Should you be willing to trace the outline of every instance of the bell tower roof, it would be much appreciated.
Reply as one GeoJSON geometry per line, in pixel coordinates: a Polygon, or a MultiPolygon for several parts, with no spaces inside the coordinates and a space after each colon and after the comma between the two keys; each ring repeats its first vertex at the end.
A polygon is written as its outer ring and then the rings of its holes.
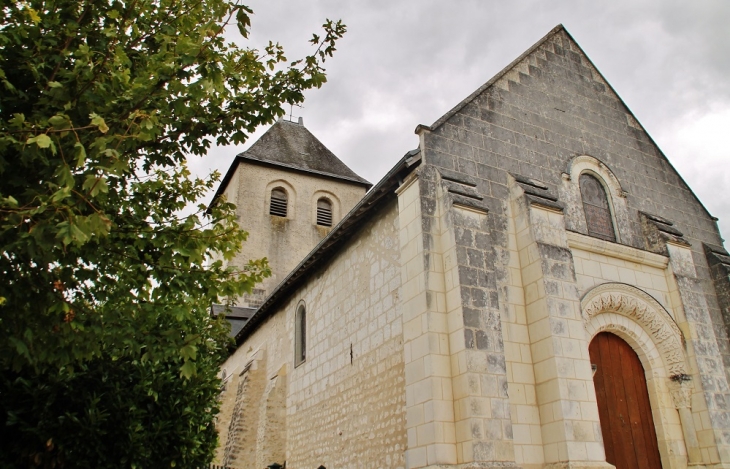
{"type": "Polygon", "coordinates": [[[366,191],[373,187],[371,183],[354,172],[336,156],[305,127],[300,119],[298,123],[281,119],[274,124],[247,150],[237,155],[226,174],[223,178],[212,200],[211,204],[225,191],[239,164],[244,162],[262,165],[334,179],[364,187],[366,191]]]}
{"type": "Polygon", "coordinates": [[[339,159],[302,124],[283,120],[279,120],[258,140],[246,151],[238,155],[238,158],[251,161],[255,161],[335,178],[342,179],[369,187],[373,185],[359,176],[339,159]]]}

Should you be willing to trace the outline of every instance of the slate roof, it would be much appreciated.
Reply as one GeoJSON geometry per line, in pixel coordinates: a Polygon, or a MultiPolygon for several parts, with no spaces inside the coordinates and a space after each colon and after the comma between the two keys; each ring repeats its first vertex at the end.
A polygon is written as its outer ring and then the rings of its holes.
{"type": "Polygon", "coordinates": [[[354,182],[370,187],[372,184],[359,176],[348,167],[311,133],[304,125],[284,120],[279,120],[258,140],[247,150],[238,156],[244,159],[252,160],[329,176],[354,182]]]}
{"type": "Polygon", "coordinates": [[[247,150],[237,155],[220,184],[213,198],[213,203],[224,192],[240,162],[245,161],[250,163],[267,165],[344,181],[363,186],[367,189],[372,188],[372,183],[359,176],[337,157],[302,124],[283,120],[279,120],[247,150]]]}

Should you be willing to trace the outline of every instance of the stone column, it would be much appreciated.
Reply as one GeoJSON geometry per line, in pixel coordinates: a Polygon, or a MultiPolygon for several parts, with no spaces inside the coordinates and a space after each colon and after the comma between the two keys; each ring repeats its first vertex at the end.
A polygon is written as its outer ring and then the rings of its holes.
{"type": "Polygon", "coordinates": [[[692,389],[688,376],[678,376],[672,378],[669,386],[674,404],[679,414],[680,420],[682,426],[683,434],[688,455],[688,466],[704,466],[702,460],[702,456],[695,428],[691,410],[691,401],[692,389]]]}

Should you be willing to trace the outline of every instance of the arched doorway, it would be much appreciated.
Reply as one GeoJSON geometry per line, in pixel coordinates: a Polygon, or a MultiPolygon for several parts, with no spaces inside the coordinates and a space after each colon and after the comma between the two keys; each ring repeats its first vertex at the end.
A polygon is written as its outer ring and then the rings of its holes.
{"type": "Polygon", "coordinates": [[[589,346],[590,359],[595,368],[594,381],[607,462],[615,465],[617,469],[662,469],[646,382],[644,369],[636,353],[624,340],[609,332],[601,332],[594,337],[589,346]]]}

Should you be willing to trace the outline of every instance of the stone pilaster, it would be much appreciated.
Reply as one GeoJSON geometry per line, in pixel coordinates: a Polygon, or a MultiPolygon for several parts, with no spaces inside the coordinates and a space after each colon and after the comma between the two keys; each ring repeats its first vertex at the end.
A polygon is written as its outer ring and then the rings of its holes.
{"type": "Polygon", "coordinates": [[[730,336],[730,254],[721,246],[704,244],[704,249],[718,301],[725,326],[726,331],[730,336]]]}
{"type": "Polygon", "coordinates": [[[401,259],[403,332],[406,387],[406,425],[407,433],[406,468],[429,467],[439,465],[453,465],[457,463],[448,325],[445,303],[443,258],[440,251],[438,236],[433,237],[430,222],[438,223],[438,217],[434,218],[435,206],[422,198],[421,193],[429,188],[423,188],[417,173],[412,173],[397,191],[399,215],[401,259]]]}
{"type": "Polygon", "coordinates": [[[673,401],[679,415],[682,427],[685,444],[688,456],[687,464],[691,466],[704,466],[701,450],[697,437],[694,421],[691,410],[691,398],[693,390],[688,378],[683,376],[673,376],[670,389],[673,401]]]}
{"type": "Polygon", "coordinates": [[[530,338],[546,467],[611,467],[605,460],[587,343],[581,312],[572,256],[568,245],[562,209],[555,197],[536,181],[510,179],[512,213],[514,218],[525,299],[527,321],[530,338]]]}
{"type": "Polygon", "coordinates": [[[406,369],[406,397],[408,438],[407,467],[453,467],[464,468],[514,467],[515,463],[498,295],[493,270],[494,261],[489,237],[488,212],[473,182],[466,175],[444,174],[444,170],[424,165],[413,178],[405,181],[399,190],[399,215],[403,264],[404,338],[406,369]]]}
{"type": "Polygon", "coordinates": [[[709,314],[709,309],[697,273],[690,245],[679,235],[673,238],[664,237],[664,247],[670,258],[668,276],[673,289],[672,301],[683,315],[678,321],[688,341],[687,352],[693,376],[693,384],[691,406],[695,429],[704,464],[708,466],[723,467],[730,467],[730,414],[727,407],[730,402],[730,392],[720,351],[709,314]]]}
{"type": "Polygon", "coordinates": [[[495,267],[497,255],[492,242],[488,210],[474,180],[463,173],[457,174],[441,168],[436,176],[438,205],[443,211],[441,239],[446,277],[446,305],[449,316],[450,346],[451,350],[457,446],[457,454],[462,467],[506,467],[515,465],[512,425],[507,388],[506,361],[495,267]]]}

